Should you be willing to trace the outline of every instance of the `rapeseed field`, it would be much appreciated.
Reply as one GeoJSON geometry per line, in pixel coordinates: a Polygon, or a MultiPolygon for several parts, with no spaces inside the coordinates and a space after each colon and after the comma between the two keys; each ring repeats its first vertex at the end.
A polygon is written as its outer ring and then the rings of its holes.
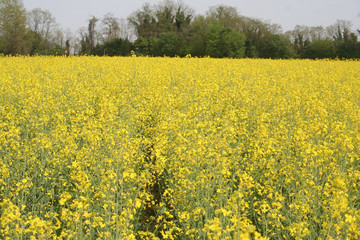
{"type": "Polygon", "coordinates": [[[0,239],[360,239],[360,61],[318,60],[286,60],[120,57],[0,57],[0,239]]]}

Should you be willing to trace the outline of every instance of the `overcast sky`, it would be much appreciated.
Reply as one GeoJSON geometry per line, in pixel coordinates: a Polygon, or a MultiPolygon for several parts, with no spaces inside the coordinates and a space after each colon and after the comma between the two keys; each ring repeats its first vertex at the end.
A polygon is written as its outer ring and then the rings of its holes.
{"type": "MultiPolygon", "coordinates": [[[[182,0],[183,3],[195,10],[196,14],[203,14],[212,6],[220,5],[221,4],[236,7],[240,14],[245,16],[258,18],[272,23],[276,23],[281,25],[284,32],[292,29],[297,25],[317,26],[321,25],[325,27],[334,24],[337,19],[348,20],[353,23],[353,30],[360,29],[360,0],[236,0],[182,0]]],[[[62,28],[66,29],[68,28],[75,32],[80,28],[87,26],[87,20],[92,16],[100,18],[107,13],[112,13],[117,17],[126,19],[131,13],[140,8],[146,2],[154,4],[158,3],[158,0],[150,0],[146,1],[138,0],[44,0],[23,0],[24,5],[27,10],[38,8],[50,11],[62,28]]]]}

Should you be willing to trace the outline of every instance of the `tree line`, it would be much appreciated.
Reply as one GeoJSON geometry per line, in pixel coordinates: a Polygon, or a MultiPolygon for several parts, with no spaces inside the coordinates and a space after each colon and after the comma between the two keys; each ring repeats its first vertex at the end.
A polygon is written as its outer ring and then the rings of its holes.
{"type": "Polygon", "coordinates": [[[76,35],[69,30],[63,31],[49,11],[38,8],[29,11],[25,9],[21,0],[0,0],[0,53],[6,54],[43,55],[80,54],[118,56],[128,56],[133,50],[137,55],[182,57],[188,55],[201,57],[208,56],[218,58],[226,57],[233,58],[337,58],[360,58],[360,44],[358,37],[360,30],[351,32],[351,21],[339,20],[331,26],[323,27],[296,26],[293,30],[284,33],[279,25],[240,15],[235,7],[221,5],[212,7],[203,15],[196,15],[193,9],[183,3],[169,0],[155,4],[146,3],[140,8],[132,13],[126,20],[120,19],[109,13],[100,18],[94,16],[89,19],[86,27],[81,28],[76,35]]]}

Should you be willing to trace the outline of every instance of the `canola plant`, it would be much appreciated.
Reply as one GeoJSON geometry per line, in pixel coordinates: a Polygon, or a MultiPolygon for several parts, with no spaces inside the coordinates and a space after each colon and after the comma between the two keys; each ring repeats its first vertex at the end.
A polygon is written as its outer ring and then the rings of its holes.
{"type": "Polygon", "coordinates": [[[0,239],[360,239],[360,61],[317,60],[212,59],[206,58],[83,57],[0,57],[0,239]]]}

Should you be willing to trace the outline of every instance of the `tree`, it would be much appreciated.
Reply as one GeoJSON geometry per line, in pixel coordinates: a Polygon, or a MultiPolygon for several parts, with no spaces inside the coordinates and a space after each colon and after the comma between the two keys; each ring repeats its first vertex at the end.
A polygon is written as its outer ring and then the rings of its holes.
{"type": "Polygon", "coordinates": [[[247,17],[242,17],[239,26],[239,30],[245,34],[246,38],[246,52],[245,50],[246,57],[258,57],[262,54],[260,52],[263,45],[265,40],[267,42],[266,37],[276,34],[280,35],[281,29],[278,25],[266,23],[258,19],[251,18],[247,17]]]}
{"type": "Polygon", "coordinates": [[[29,50],[26,48],[28,36],[26,30],[26,12],[24,8],[21,0],[0,0],[0,51],[1,51],[7,54],[26,54],[29,50]]]}
{"type": "Polygon", "coordinates": [[[209,56],[217,58],[225,57],[238,58],[244,57],[245,53],[245,36],[241,33],[234,30],[228,27],[223,27],[218,21],[214,21],[214,22],[209,31],[207,36],[206,47],[206,51],[209,56]]]}
{"type": "Polygon", "coordinates": [[[337,20],[335,24],[332,25],[327,27],[326,29],[328,33],[328,36],[332,37],[335,41],[340,40],[348,40],[350,36],[350,32],[351,26],[352,25],[350,21],[342,20],[337,20]]]}
{"type": "Polygon", "coordinates": [[[134,41],[134,47],[137,54],[144,55],[150,55],[149,47],[149,43],[147,39],[142,37],[138,38],[134,41]]]}
{"type": "Polygon", "coordinates": [[[194,15],[194,11],[189,7],[181,2],[180,1],[176,3],[170,0],[165,0],[167,1],[161,2],[155,6],[155,14],[159,33],[168,32],[174,32],[185,33],[194,15]]]}
{"type": "Polygon", "coordinates": [[[258,49],[259,47],[259,57],[262,58],[272,58],[276,59],[281,58],[285,59],[288,58],[292,58],[296,56],[296,54],[292,47],[292,45],[289,39],[288,40],[285,36],[278,34],[274,34],[268,33],[260,43],[258,49]]]}
{"type": "Polygon", "coordinates": [[[129,23],[133,26],[138,37],[142,37],[148,39],[152,37],[159,38],[162,33],[169,32],[178,32],[182,34],[185,39],[189,33],[189,26],[193,16],[193,10],[185,5],[181,2],[176,3],[172,1],[168,0],[155,5],[144,4],[142,8],[132,13],[128,19],[129,23]]]}
{"type": "Polygon", "coordinates": [[[98,20],[97,18],[93,16],[89,21],[87,32],[83,29],[80,30],[81,39],[80,42],[80,53],[85,54],[91,54],[91,52],[94,48],[96,43],[97,36],[96,38],[97,33],[96,28],[96,24],[98,20]]]}
{"type": "Polygon", "coordinates": [[[128,20],[130,24],[134,27],[137,37],[142,37],[147,39],[155,35],[156,35],[156,22],[153,9],[149,3],[145,3],[142,8],[134,12],[129,16],[128,20]]]}
{"type": "Polygon", "coordinates": [[[169,1],[166,1],[161,4],[158,4],[155,8],[155,14],[156,20],[158,37],[161,33],[166,32],[173,32],[175,29],[175,23],[174,25],[175,19],[175,6],[173,2],[169,1]]]}
{"type": "Polygon", "coordinates": [[[336,46],[337,50],[336,52],[338,57],[345,58],[360,58],[360,42],[358,42],[356,34],[351,32],[348,37],[341,41],[335,41],[336,46]]]}
{"type": "Polygon", "coordinates": [[[107,13],[101,21],[102,26],[101,29],[103,43],[104,43],[111,40],[115,38],[119,38],[120,36],[120,20],[110,13],[107,13]]]}
{"type": "Polygon", "coordinates": [[[207,36],[208,28],[209,30],[211,24],[210,21],[203,16],[199,15],[201,16],[196,16],[191,24],[191,28],[190,30],[191,34],[190,41],[190,52],[192,56],[205,56],[206,54],[206,44],[207,36]]]}
{"type": "Polygon", "coordinates": [[[224,5],[219,5],[214,7],[210,7],[206,14],[207,20],[208,18],[211,22],[214,21],[218,21],[223,27],[227,27],[236,30],[241,30],[241,24],[243,20],[243,17],[241,16],[240,15],[235,7],[228,6],[224,5]]]}
{"type": "Polygon", "coordinates": [[[72,51],[73,53],[74,54],[75,54],[74,49],[75,51],[75,41],[76,39],[72,31],[68,28],[64,31],[66,41],[65,44],[65,48],[66,48],[65,50],[67,51],[67,55],[69,55],[72,51]]]}
{"type": "Polygon", "coordinates": [[[296,25],[294,30],[289,31],[286,33],[290,40],[293,44],[294,45],[294,49],[296,53],[299,57],[303,57],[304,55],[305,47],[306,43],[310,41],[309,32],[309,27],[305,26],[296,25]]]}
{"type": "Polygon", "coordinates": [[[336,20],[338,21],[334,24],[328,27],[327,30],[329,34],[333,38],[336,49],[336,54],[338,57],[345,58],[353,58],[360,57],[359,48],[360,43],[358,42],[357,38],[356,33],[351,32],[351,23],[350,21],[342,20],[336,20]]]}
{"type": "Polygon", "coordinates": [[[45,10],[41,10],[40,8],[36,8],[27,13],[27,25],[30,31],[32,31],[37,38],[38,43],[37,44],[39,48],[43,49],[47,49],[53,46],[54,45],[52,41],[54,39],[54,35],[57,33],[58,35],[58,26],[54,18],[49,11],[45,10]]]}
{"type": "Polygon", "coordinates": [[[64,54],[66,51],[70,52],[70,46],[71,34],[68,29],[66,33],[61,29],[54,18],[49,11],[40,9],[39,7],[27,12],[27,26],[31,41],[27,44],[31,46],[30,55],[57,55],[64,54]]]}
{"type": "Polygon", "coordinates": [[[96,29],[95,31],[96,22],[99,20],[93,16],[89,21],[88,28],[88,44],[90,52],[95,46],[96,40],[96,29]]]}
{"type": "Polygon", "coordinates": [[[172,56],[178,55],[182,56],[187,54],[187,52],[183,52],[182,49],[184,43],[183,38],[180,34],[173,32],[165,32],[160,35],[159,41],[159,45],[161,49],[161,54],[164,55],[174,57],[172,56]]]}
{"type": "Polygon", "coordinates": [[[335,57],[336,51],[334,43],[329,39],[319,39],[311,42],[305,46],[304,53],[303,57],[312,59],[321,58],[331,58],[335,57]]]}
{"type": "Polygon", "coordinates": [[[127,39],[118,38],[114,38],[109,41],[104,43],[105,44],[99,44],[93,49],[92,54],[98,55],[117,56],[128,56],[131,54],[131,50],[133,50],[133,46],[129,40],[127,39]]]}
{"type": "Polygon", "coordinates": [[[134,41],[135,50],[141,54],[155,56],[168,55],[166,56],[185,55],[190,52],[190,45],[189,43],[192,39],[191,23],[193,16],[193,10],[185,5],[181,2],[176,2],[169,0],[167,0],[156,5],[144,4],[142,8],[132,13],[128,19],[129,23],[134,27],[138,39],[134,41]]]}
{"type": "Polygon", "coordinates": [[[245,56],[245,35],[230,28],[223,28],[221,32],[222,51],[223,58],[224,57],[237,58],[241,58],[245,56]]]}
{"type": "Polygon", "coordinates": [[[308,33],[309,31],[309,36],[311,40],[311,41],[322,40],[326,39],[326,35],[325,30],[322,26],[317,26],[313,27],[310,27],[308,33]]]}
{"type": "Polygon", "coordinates": [[[191,22],[193,18],[194,13],[193,10],[186,6],[181,4],[180,3],[177,7],[177,10],[175,16],[175,20],[176,30],[183,33],[189,31],[189,27],[191,22]]]}
{"type": "Polygon", "coordinates": [[[207,11],[206,16],[196,16],[191,24],[191,39],[189,48],[192,56],[203,56],[207,55],[215,57],[243,57],[245,48],[244,43],[245,39],[246,39],[240,28],[243,18],[238,12],[236,8],[223,5],[212,7],[207,11]]]}

